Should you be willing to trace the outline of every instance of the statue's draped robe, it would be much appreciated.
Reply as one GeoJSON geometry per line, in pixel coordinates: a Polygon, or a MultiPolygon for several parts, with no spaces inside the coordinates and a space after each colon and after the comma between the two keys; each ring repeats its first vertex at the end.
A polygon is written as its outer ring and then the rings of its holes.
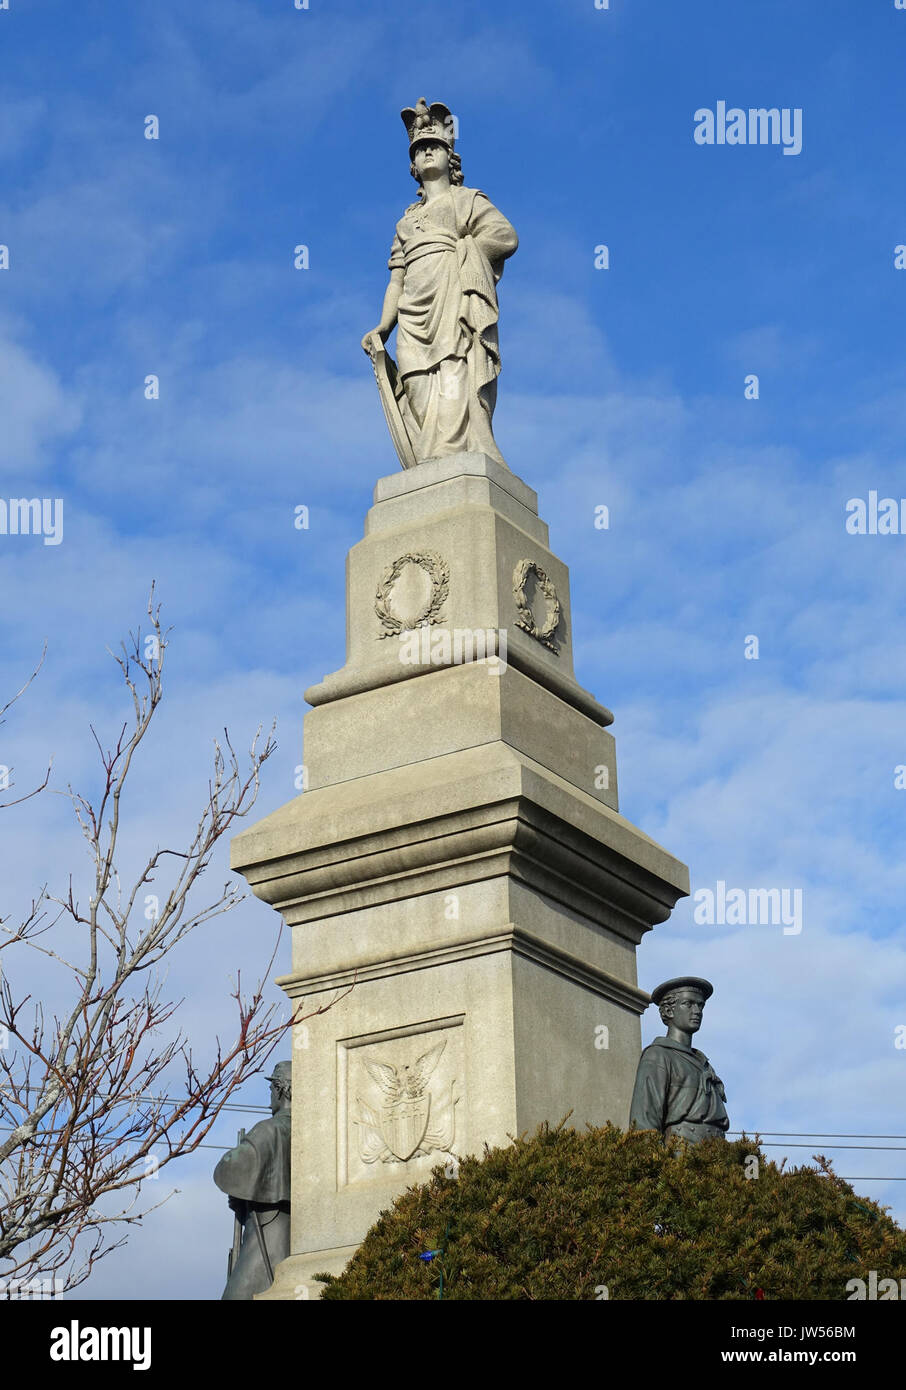
{"type": "Polygon", "coordinates": [[[290,1227],[290,1183],[291,1111],[285,1106],[271,1118],[257,1123],[236,1147],[225,1153],[214,1171],[214,1182],[230,1196],[232,1205],[243,1224],[243,1234],[238,1258],[232,1269],[222,1298],[226,1300],[247,1300],[270,1287],[271,1282],[255,1228],[255,1213],[265,1243],[272,1271],[289,1253],[290,1227]]]}
{"type": "Polygon", "coordinates": [[[499,369],[497,283],[502,273],[504,260],[516,250],[519,238],[509,222],[480,190],[455,187],[428,203],[411,205],[397,224],[389,261],[390,270],[404,269],[404,281],[399,301],[396,346],[398,371],[404,390],[401,411],[418,461],[465,451],[483,452],[503,464],[491,428],[499,369]]]}
{"type": "Polygon", "coordinates": [[[655,1129],[667,1134],[677,1134],[694,1141],[714,1136],[725,1137],[729,1122],[725,1106],[726,1097],[723,1085],[703,1053],[667,1037],[658,1037],[642,1052],[637,1072],[630,1114],[630,1124],[645,1129],[655,1129]]]}

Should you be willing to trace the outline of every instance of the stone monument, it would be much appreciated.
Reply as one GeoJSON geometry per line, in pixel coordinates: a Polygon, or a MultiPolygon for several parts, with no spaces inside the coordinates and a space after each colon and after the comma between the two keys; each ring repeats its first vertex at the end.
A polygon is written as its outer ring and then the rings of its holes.
{"type": "Polygon", "coordinates": [[[292,969],[280,983],[302,1013],[336,997],[339,1002],[298,1029],[294,1047],[291,1251],[265,1298],[318,1297],[317,1271],[339,1272],[382,1209],[440,1162],[455,1174],[456,1158],[532,1130],[542,1121],[627,1125],[647,996],[636,984],[636,946],[689,889],[686,867],[619,814],[612,714],[575,680],[568,569],[550,550],[535,492],[505,465],[490,430],[499,360],[496,287],[504,259],[516,249],[516,232],[483,194],[463,186],[447,107],[422,101],[404,112],[412,171],[424,194],[397,224],[381,323],[364,338],[403,471],[378,480],[363,537],[347,558],[347,656],[345,666],[308,690],[303,745],[308,790],[233,840],[232,864],[292,928],[292,969]],[[398,320],[397,363],[383,347],[398,320]]]}

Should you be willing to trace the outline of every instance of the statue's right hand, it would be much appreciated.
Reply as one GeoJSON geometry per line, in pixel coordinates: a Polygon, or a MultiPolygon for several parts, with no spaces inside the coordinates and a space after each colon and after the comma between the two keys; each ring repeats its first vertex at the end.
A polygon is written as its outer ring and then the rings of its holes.
{"type": "Polygon", "coordinates": [[[370,356],[372,352],[372,344],[371,340],[374,335],[377,335],[382,343],[386,342],[388,334],[382,330],[381,326],[377,326],[364,335],[361,341],[361,345],[364,351],[370,356]]]}

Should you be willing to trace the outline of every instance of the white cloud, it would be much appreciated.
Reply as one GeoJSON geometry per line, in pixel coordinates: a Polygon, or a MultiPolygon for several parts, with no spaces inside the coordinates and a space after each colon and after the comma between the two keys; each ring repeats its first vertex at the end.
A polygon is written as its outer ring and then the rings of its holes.
{"type": "Polygon", "coordinates": [[[27,495],[18,490],[31,485],[35,475],[40,476],[47,471],[46,448],[76,428],[80,417],[80,404],[61,384],[56,373],[42,362],[37,354],[18,341],[0,324],[0,418],[4,422],[0,440],[0,470],[14,496],[27,495]]]}

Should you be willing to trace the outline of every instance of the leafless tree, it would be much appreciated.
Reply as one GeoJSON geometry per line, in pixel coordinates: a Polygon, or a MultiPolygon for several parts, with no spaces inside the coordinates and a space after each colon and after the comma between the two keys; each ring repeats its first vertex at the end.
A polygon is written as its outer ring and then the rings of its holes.
{"type": "MultiPolygon", "coordinates": [[[[45,642],[40,659],[35,669],[18,692],[11,697],[4,706],[0,708],[0,726],[5,722],[5,715],[22,696],[36,678],[45,660],[47,648],[47,643],[45,642]]],[[[28,800],[45,789],[49,781],[51,770],[50,762],[42,782],[25,795],[9,801],[0,802],[0,809],[4,809],[28,800]]],[[[10,769],[5,764],[0,769],[0,789],[5,790],[12,785],[9,780],[10,769]]]]}
{"type": "Polygon", "coordinates": [[[234,907],[243,896],[232,882],[199,906],[191,896],[218,842],[256,801],[261,767],[276,749],[272,731],[262,743],[259,727],[244,771],[227,735],[214,745],[213,769],[204,806],[187,849],[154,849],[128,890],[121,883],[116,863],[126,781],[162,696],[162,676],[167,639],[151,587],[148,635],[136,632],[115,656],[132,701],[132,720],[124,723],[112,747],[105,748],[92,727],[102,766],[101,791],[95,803],[69,788],[67,792],[91,855],[94,888],[87,906],[78,901],[71,877],[65,896],[55,897],[44,887],[17,928],[0,923],[0,964],[39,951],[63,974],[65,1007],[48,1019],[42,1004],[15,990],[6,970],[0,978],[0,1276],[62,1275],[65,1289],[82,1283],[100,1257],[126,1242],[129,1226],[155,1207],[142,1207],[142,1185],[172,1161],[195,1151],[242,1083],[260,1070],[296,1018],[281,1019],[276,1004],[264,1004],[264,990],[280,937],[261,980],[245,995],[238,975],[232,994],[239,1015],[235,1037],[227,1046],[215,1041],[213,1060],[196,1067],[191,1046],[174,1021],[180,1002],[163,998],[158,966],[195,928],[234,907]],[[153,891],[162,873],[170,886],[153,891]]]}

